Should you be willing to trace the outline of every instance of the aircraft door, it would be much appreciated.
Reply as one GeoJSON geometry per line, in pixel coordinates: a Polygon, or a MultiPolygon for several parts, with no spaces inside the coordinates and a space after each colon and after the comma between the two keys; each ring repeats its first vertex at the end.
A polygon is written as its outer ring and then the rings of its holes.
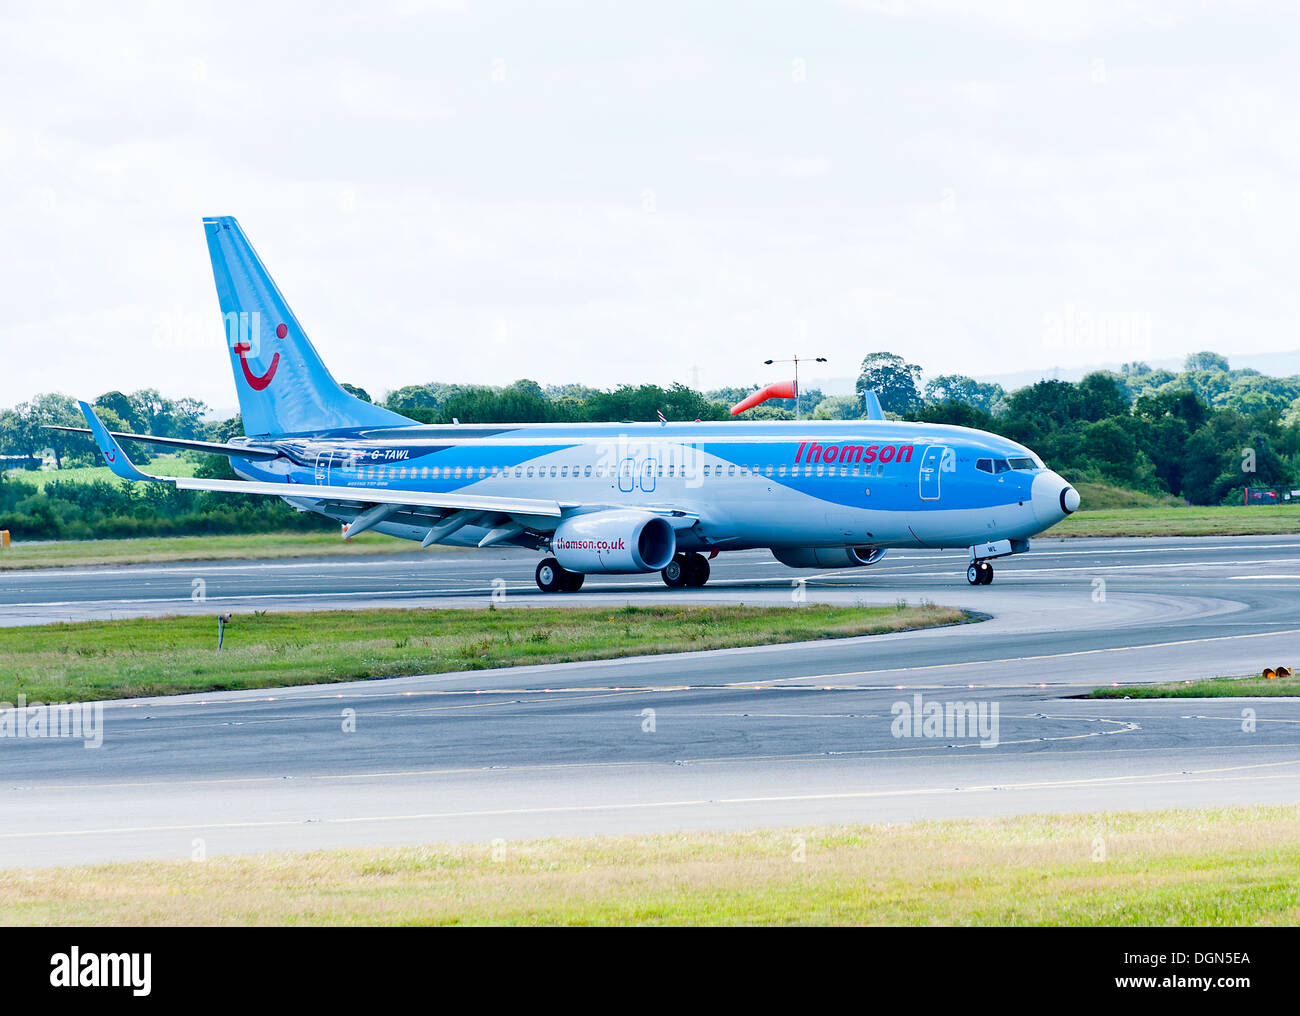
{"type": "Polygon", "coordinates": [[[641,471],[640,486],[642,491],[646,493],[651,493],[655,491],[657,482],[656,474],[657,466],[657,461],[653,458],[649,458],[644,461],[641,471]]]}
{"type": "Polygon", "coordinates": [[[952,471],[955,461],[955,454],[952,449],[942,446],[928,446],[922,456],[919,469],[919,485],[920,499],[928,501],[936,501],[940,499],[941,491],[941,474],[945,471],[952,471]]]}

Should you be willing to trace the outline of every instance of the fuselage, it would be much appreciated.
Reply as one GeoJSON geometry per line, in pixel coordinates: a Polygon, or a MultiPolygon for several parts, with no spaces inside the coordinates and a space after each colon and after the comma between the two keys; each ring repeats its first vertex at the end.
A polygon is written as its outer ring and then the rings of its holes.
{"type": "MultiPolygon", "coordinates": [[[[248,442],[281,451],[284,457],[266,463],[232,457],[232,465],[243,477],[313,486],[480,495],[555,500],[567,515],[612,508],[641,508],[688,513],[699,521],[677,533],[681,550],[814,547],[963,547],[994,540],[1022,541],[1045,530],[1070,513],[1065,493],[1073,488],[1022,445],[990,433],[955,426],[888,421],[805,421],[785,422],[439,425],[278,436],[248,442]]],[[[421,540],[428,528],[393,521],[374,527],[393,536],[421,540]]],[[[469,524],[444,542],[476,545],[487,529],[469,524]]],[[[538,547],[536,532],[511,542],[538,547]]]]}

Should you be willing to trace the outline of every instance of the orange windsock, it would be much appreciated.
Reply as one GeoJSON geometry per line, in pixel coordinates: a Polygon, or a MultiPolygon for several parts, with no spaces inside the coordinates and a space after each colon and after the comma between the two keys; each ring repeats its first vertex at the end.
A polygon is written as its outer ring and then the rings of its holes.
{"type": "Polygon", "coordinates": [[[786,399],[792,399],[797,397],[795,381],[773,383],[757,391],[739,403],[730,410],[732,415],[737,415],[763,402],[773,398],[786,399]]]}

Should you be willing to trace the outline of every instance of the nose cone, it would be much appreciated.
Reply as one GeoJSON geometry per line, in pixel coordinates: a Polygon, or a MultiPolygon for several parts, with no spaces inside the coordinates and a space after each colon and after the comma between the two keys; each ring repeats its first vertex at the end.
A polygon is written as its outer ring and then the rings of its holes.
{"type": "Polygon", "coordinates": [[[1035,476],[1031,491],[1033,511],[1036,519],[1045,529],[1055,524],[1074,512],[1080,506],[1080,497],[1077,490],[1055,472],[1048,470],[1035,476]]]}

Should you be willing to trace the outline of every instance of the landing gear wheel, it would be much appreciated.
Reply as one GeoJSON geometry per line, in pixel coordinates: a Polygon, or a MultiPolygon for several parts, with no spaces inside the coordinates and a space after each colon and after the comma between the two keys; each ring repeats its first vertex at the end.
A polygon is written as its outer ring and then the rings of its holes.
{"type": "Polygon", "coordinates": [[[676,555],[661,571],[661,576],[665,584],[671,588],[680,588],[687,585],[689,573],[685,555],[676,555]]]}
{"type": "Polygon", "coordinates": [[[538,564],[535,575],[536,582],[540,590],[545,593],[557,592],[561,587],[562,578],[566,573],[554,558],[545,558],[538,564]]]}
{"type": "Polygon", "coordinates": [[[968,582],[972,585],[987,585],[991,583],[993,578],[993,566],[987,561],[979,561],[971,563],[967,571],[968,582]]]}
{"type": "Polygon", "coordinates": [[[686,586],[696,588],[704,586],[710,575],[710,566],[708,560],[702,555],[698,553],[686,554],[686,586]]]}
{"type": "Polygon", "coordinates": [[[565,570],[561,580],[561,590],[565,592],[575,592],[581,589],[586,576],[582,573],[572,572],[565,570]]]}

